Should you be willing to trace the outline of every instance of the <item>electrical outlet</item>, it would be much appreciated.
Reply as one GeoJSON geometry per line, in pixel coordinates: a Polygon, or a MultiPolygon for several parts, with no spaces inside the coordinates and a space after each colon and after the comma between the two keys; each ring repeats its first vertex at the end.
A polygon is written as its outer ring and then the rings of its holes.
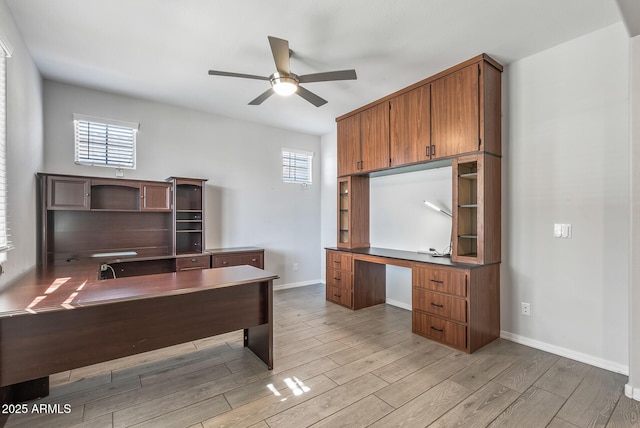
{"type": "Polygon", "coordinates": [[[100,266],[100,270],[104,272],[105,271],[108,269],[108,265],[107,264],[103,264],[100,266]]]}
{"type": "Polygon", "coordinates": [[[521,302],[521,311],[522,315],[529,316],[531,315],[530,304],[530,303],[521,302]]]}
{"type": "Polygon", "coordinates": [[[298,263],[293,263],[293,271],[298,271],[298,263]]]}

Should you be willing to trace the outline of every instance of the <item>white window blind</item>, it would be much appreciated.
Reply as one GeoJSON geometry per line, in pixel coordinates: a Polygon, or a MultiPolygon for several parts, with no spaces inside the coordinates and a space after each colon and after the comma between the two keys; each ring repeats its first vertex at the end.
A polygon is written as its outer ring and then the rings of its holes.
{"type": "Polygon", "coordinates": [[[135,169],[136,155],[136,134],[139,124],[74,114],[75,140],[75,162],[79,164],[120,168],[135,169]]]}
{"type": "Polygon", "coordinates": [[[313,154],[314,153],[295,149],[282,148],[283,172],[283,181],[289,183],[298,183],[311,184],[312,180],[312,166],[313,154]]]}
{"type": "Polygon", "coordinates": [[[6,108],[7,102],[7,78],[6,73],[7,58],[10,57],[10,52],[0,40],[0,253],[5,253],[13,247],[9,239],[8,217],[7,214],[8,205],[7,194],[7,158],[6,154],[7,138],[7,112],[6,108]]]}

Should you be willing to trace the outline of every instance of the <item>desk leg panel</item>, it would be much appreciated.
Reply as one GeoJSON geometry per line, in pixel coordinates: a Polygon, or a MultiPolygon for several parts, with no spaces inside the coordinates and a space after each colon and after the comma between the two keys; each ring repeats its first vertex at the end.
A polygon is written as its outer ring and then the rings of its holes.
{"type": "MultiPolygon", "coordinates": [[[[51,374],[211,336],[237,330],[271,324],[272,288],[261,282],[209,289],[185,294],[109,303],[60,311],[18,315],[0,319],[0,387],[44,377],[51,374]]],[[[270,338],[270,332],[266,335],[260,331],[255,335],[270,338]]]]}
{"type": "Polygon", "coordinates": [[[248,348],[266,364],[269,370],[273,369],[273,318],[272,320],[273,304],[272,281],[268,281],[260,285],[265,288],[268,299],[263,303],[267,306],[265,309],[268,315],[268,323],[251,327],[244,330],[244,345],[248,348]]]}

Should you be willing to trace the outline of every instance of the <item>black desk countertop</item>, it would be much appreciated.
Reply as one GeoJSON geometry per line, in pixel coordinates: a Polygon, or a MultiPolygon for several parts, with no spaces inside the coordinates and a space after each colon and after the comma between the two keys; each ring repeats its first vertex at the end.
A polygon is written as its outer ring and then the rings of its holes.
{"type": "Polygon", "coordinates": [[[452,262],[451,257],[437,257],[424,253],[419,253],[415,251],[409,251],[375,247],[348,249],[333,247],[326,247],[327,250],[347,252],[347,253],[389,258],[413,262],[426,263],[436,265],[467,269],[472,269],[484,266],[482,265],[464,264],[452,262]]]}

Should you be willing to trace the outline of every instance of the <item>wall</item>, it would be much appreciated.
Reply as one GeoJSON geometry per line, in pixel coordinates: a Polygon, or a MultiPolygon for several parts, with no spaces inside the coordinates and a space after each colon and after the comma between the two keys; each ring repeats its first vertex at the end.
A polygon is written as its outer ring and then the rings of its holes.
{"type": "Polygon", "coordinates": [[[630,108],[631,136],[630,141],[631,191],[631,231],[630,235],[631,247],[630,273],[631,277],[629,297],[630,324],[629,331],[630,350],[629,355],[629,381],[625,389],[626,395],[640,401],[640,120],[636,119],[640,116],[640,36],[636,36],[630,40],[630,83],[631,87],[630,96],[630,108]]]}
{"type": "Polygon", "coordinates": [[[628,368],[629,313],[628,309],[629,229],[628,39],[622,24],[616,24],[516,62],[505,68],[504,79],[503,237],[501,307],[501,325],[504,337],[624,373],[628,368]],[[553,223],[571,223],[573,228],[571,239],[552,238],[553,223]],[[530,302],[531,317],[520,316],[520,302],[530,302]]]}
{"type": "Polygon", "coordinates": [[[42,83],[40,75],[25,46],[20,34],[4,1],[0,1],[0,38],[12,49],[12,57],[7,60],[7,153],[8,185],[8,217],[11,239],[15,247],[7,255],[7,260],[3,263],[4,273],[0,277],[0,289],[5,288],[16,278],[36,264],[36,242],[37,226],[36,187],[35,172],[42,168],[43,156],[42,83]]]}
{"type": "Polygon", "coordinates": [[[114,169],[74,165],[73,112],[140,123],[137,141],[137,169],[125,171],[125,178],[163,180],[169,176],[208,178],[206,193],[206,248],[245,246],[265,247],[265,268],[282,277],[274,283],[281,287],[318,282],[320,275],[320,262],[318,258],[320,213],[320,148],[320,138],[163,104],[45,80],[44,85],[45,172],[114,177],[114,169]],[[313,184],[305,188],[297,184],[282,183],[282,146],[314,151],[313,184]],[[298,263],[298,270],[294,271],[294,263],[298,263]]]}

